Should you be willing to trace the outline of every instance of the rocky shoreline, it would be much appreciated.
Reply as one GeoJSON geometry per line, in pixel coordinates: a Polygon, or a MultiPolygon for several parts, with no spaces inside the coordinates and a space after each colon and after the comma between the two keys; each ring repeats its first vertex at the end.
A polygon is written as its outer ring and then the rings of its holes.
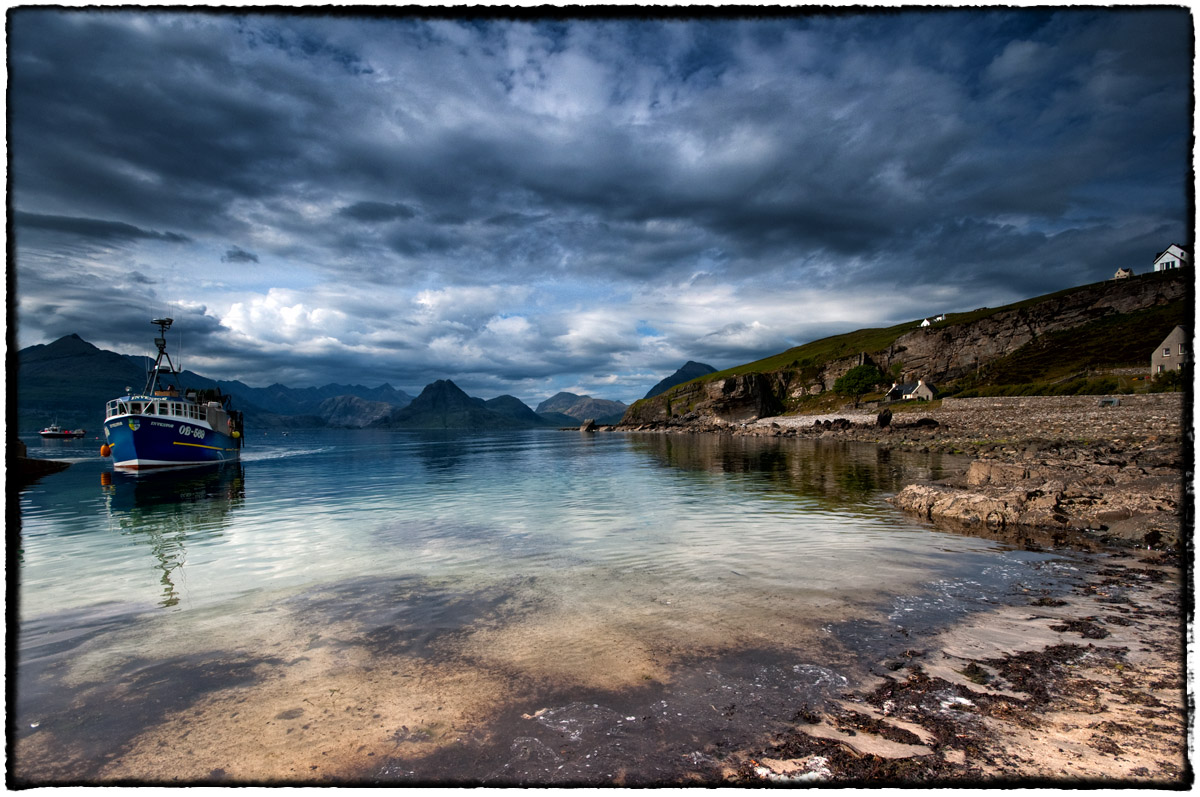
{"type": "Polygon", "coordinates": [[[836,786],[898,784],[1005,786],[1140,786],[1181,789],[1192,783],[1187,744],[1188,696],[1182,662],[1184,646],[1179,562],[1161,553],[1114,552],[1101,561],[1097,571],[1064,598],[1029,595],[1027,602],[975,615],[931,639],[916,639],[902,655],[873,667],[871,677],[826,706],[800,708],[792,728],[776,735],[760,748],[741,752],[726,761],[725,779],[741,783],[800,783],[817,781],[836,786]]]}
{"type": "Polygon", "coordinates": [[[1177,392],[1110,397],[1084,396],[947,399],[929,406],[909,405],[894,413],[885,427],[876,412],[849,411],[835,415],[770,417],[737,424],[706,417],[634,426],[602,427],[625,431],[713,433],[785,438],[796,437],[865,442],[888,448],[960,454],[975,459],[968,468],[941,481],[911,484],[891,499],[897,507],[937,523],[953,524],[966,530],[1002,533],[1016,529],[1088,536],[1104,544],[1177,550],[1182,528],[1192,517],[1184,493],[1192,445],[1189,396],[1177,392]]]}
{"type": "Polygon", "coordinates": [[[1028,603],[969,617],[935,638],[916,640],[900,660],[879,663],[872,680],[848,691],[834,705],[798,711],[792,729],[728,762],[723,776],[733,782],[864,784],[898,783],[973,784],[1137,784],[1181,788],[1193,782],[1188,756],[1183,608],[1190,593],[1184,567],[1191,547],[1185,535],[1194,519],[1191,461],[1194,445],[1190,394],[949,399],[895,413],[885,427],[876,413],[848,412],[833,416],[782,416],[735,424],[713,419],[624,427],[624,431],[699,432],[870,443],[887,448],[962,454],[967,467],[942,480],[909,484],[890,500],[899,508],[956,531],[1001,539],[1036,550],[1067,546],[1099,552],[1098,570],[1065,599],[1031,595],[1028,603]]]}
{"type": "Polygon", "coordinates": [[[1030,594],[1008,606],[969,615],[932,637],[912,636],[903,655],[875,664],[865,681],[852,684],[832,703],[796,710],[788,728],[759,747],[721,755],[716,782],[742,785],[911,786],[1134,786],[1179,789],[1193,784],[1188,748],[1189,696],[1184,665],[1190,546],[1192,433],[1190,395],[1149,394],[1115,397],[1082,396],[966,399],[907,406],[882,427],[876,412],[850,411],[830,415],[769,417],[740,423],[702,417],[620,426],[582,425],[582,432],[713,434],[865,443],[891,449],[962,454],[963,469],[939,481],[909,484],[891,499],[896,506],[958,533],[994,538],[1031,551],[1089,550],[1080,583],[1067,595],[1030,594]]]}

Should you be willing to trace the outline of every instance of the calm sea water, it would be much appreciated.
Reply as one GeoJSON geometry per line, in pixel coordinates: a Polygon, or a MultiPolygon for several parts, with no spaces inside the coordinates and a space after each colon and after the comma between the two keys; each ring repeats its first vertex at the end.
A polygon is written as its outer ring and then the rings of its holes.
{"type": "Polygon", "coordinates": [[[708,732],[736,744],[789,717],[799,703],[821,700],[904,645],[910,633],[934,629],[965,613],[1028,594],[1061,591],[1076,571],[1071,554],[1018,551],[998,542],[936,531],[899,513],[883,500],[913,478],[938,477],[964,463],[935,455],[902,455],[855,444],[704,436],[522,432],[487,434],[322,431],[252,434],[239,464],[136,475],[113,473],[94,441],[29,441],[30,453],[75,463],[20,494],[21,537],[15,565],[18,629],[15,773],[31,782],[320,780],[529,782],[657,782],[679,778],[681,762],[708,732]]]}

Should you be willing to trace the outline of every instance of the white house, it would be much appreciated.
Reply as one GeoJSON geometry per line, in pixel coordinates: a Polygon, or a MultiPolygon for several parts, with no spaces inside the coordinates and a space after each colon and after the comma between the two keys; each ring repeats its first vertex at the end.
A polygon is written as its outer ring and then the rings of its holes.
{"type": "Polygon", "coordinates": [[[930,327],[931,323],[928,318],[927,318],[922,321],[921,326],[922,328],[926,327],[930,327]]]}
{"type": "Polygon", "coordinates": [[[933,400],[935,394],[931,386],[919,379],[916,383],[903,384],[895,383],[885,396],[888,401],[913,400],[923,400],[928,401],[933,400]]]}
{"type": "Polygon", "coordinates": [[[1151,376],[1179,369],[1188,363],[1190,358],[1189,345],[1190,341],[1186,332],[1181,326],[1176,326],[1172,331],[1153,352],[1151,360],[1151,376]]]}
{"type": "Polygon", "coordinates": [[[1190,261],[1190,254],[1182,247],[1172,243],[1166,250],[1156,256],[1153,267],[1153,271],[1156,272],[1177,268],[1188,265],[1190,261]]]}

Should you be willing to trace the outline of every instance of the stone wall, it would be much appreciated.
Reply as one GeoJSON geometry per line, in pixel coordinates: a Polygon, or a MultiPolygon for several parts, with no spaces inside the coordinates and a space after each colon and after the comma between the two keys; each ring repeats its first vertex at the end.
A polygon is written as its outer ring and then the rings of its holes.
{"type": "Polygon", "coordinates": [[[1089,395],[1055,396],[982,397],[970,398],[947,398],[942,400],[942,409],[992,409],[1005,410],[1032,409],[1043,411],[1047,409],[1070,410],[1088,410],[1099,409],[1100,399],[1118,398],[1122,407],[1143,409],[1149,411],[1182,411],[1184,393],[1151,393],[1114,396],[1110,397],[1089,395]]]}

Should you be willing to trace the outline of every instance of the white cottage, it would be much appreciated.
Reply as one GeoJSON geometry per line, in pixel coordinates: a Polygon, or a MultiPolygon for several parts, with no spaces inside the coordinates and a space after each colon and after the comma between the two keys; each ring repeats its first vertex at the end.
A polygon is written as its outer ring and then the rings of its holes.
{"type": "Polygon", "coordinates": [[[1165,250],[1156,256],[1153,266],[1153,271],[1156,272],[1178,268],[1190,264],[1190,256],[1187,250],[1177,244],[1172,244],[1165,250]]]}
{"type": "Polygon", "coordinates": [[[919,378],[916,383],[900,384],[895,382],[885,397],[888,401],[915,400],[932,401],[935,395],[934,389],[919,378]]]}
{"type": "Polygon", "coordinates": [[[1179,369],[1189,362],[1190,356],[1189,346],[1190,341],[1186,332],[1181,326],[1176,326],[1168,336],[1156,348],[1152,354],[1150,372],[1152,376],[1179,369]]]}

